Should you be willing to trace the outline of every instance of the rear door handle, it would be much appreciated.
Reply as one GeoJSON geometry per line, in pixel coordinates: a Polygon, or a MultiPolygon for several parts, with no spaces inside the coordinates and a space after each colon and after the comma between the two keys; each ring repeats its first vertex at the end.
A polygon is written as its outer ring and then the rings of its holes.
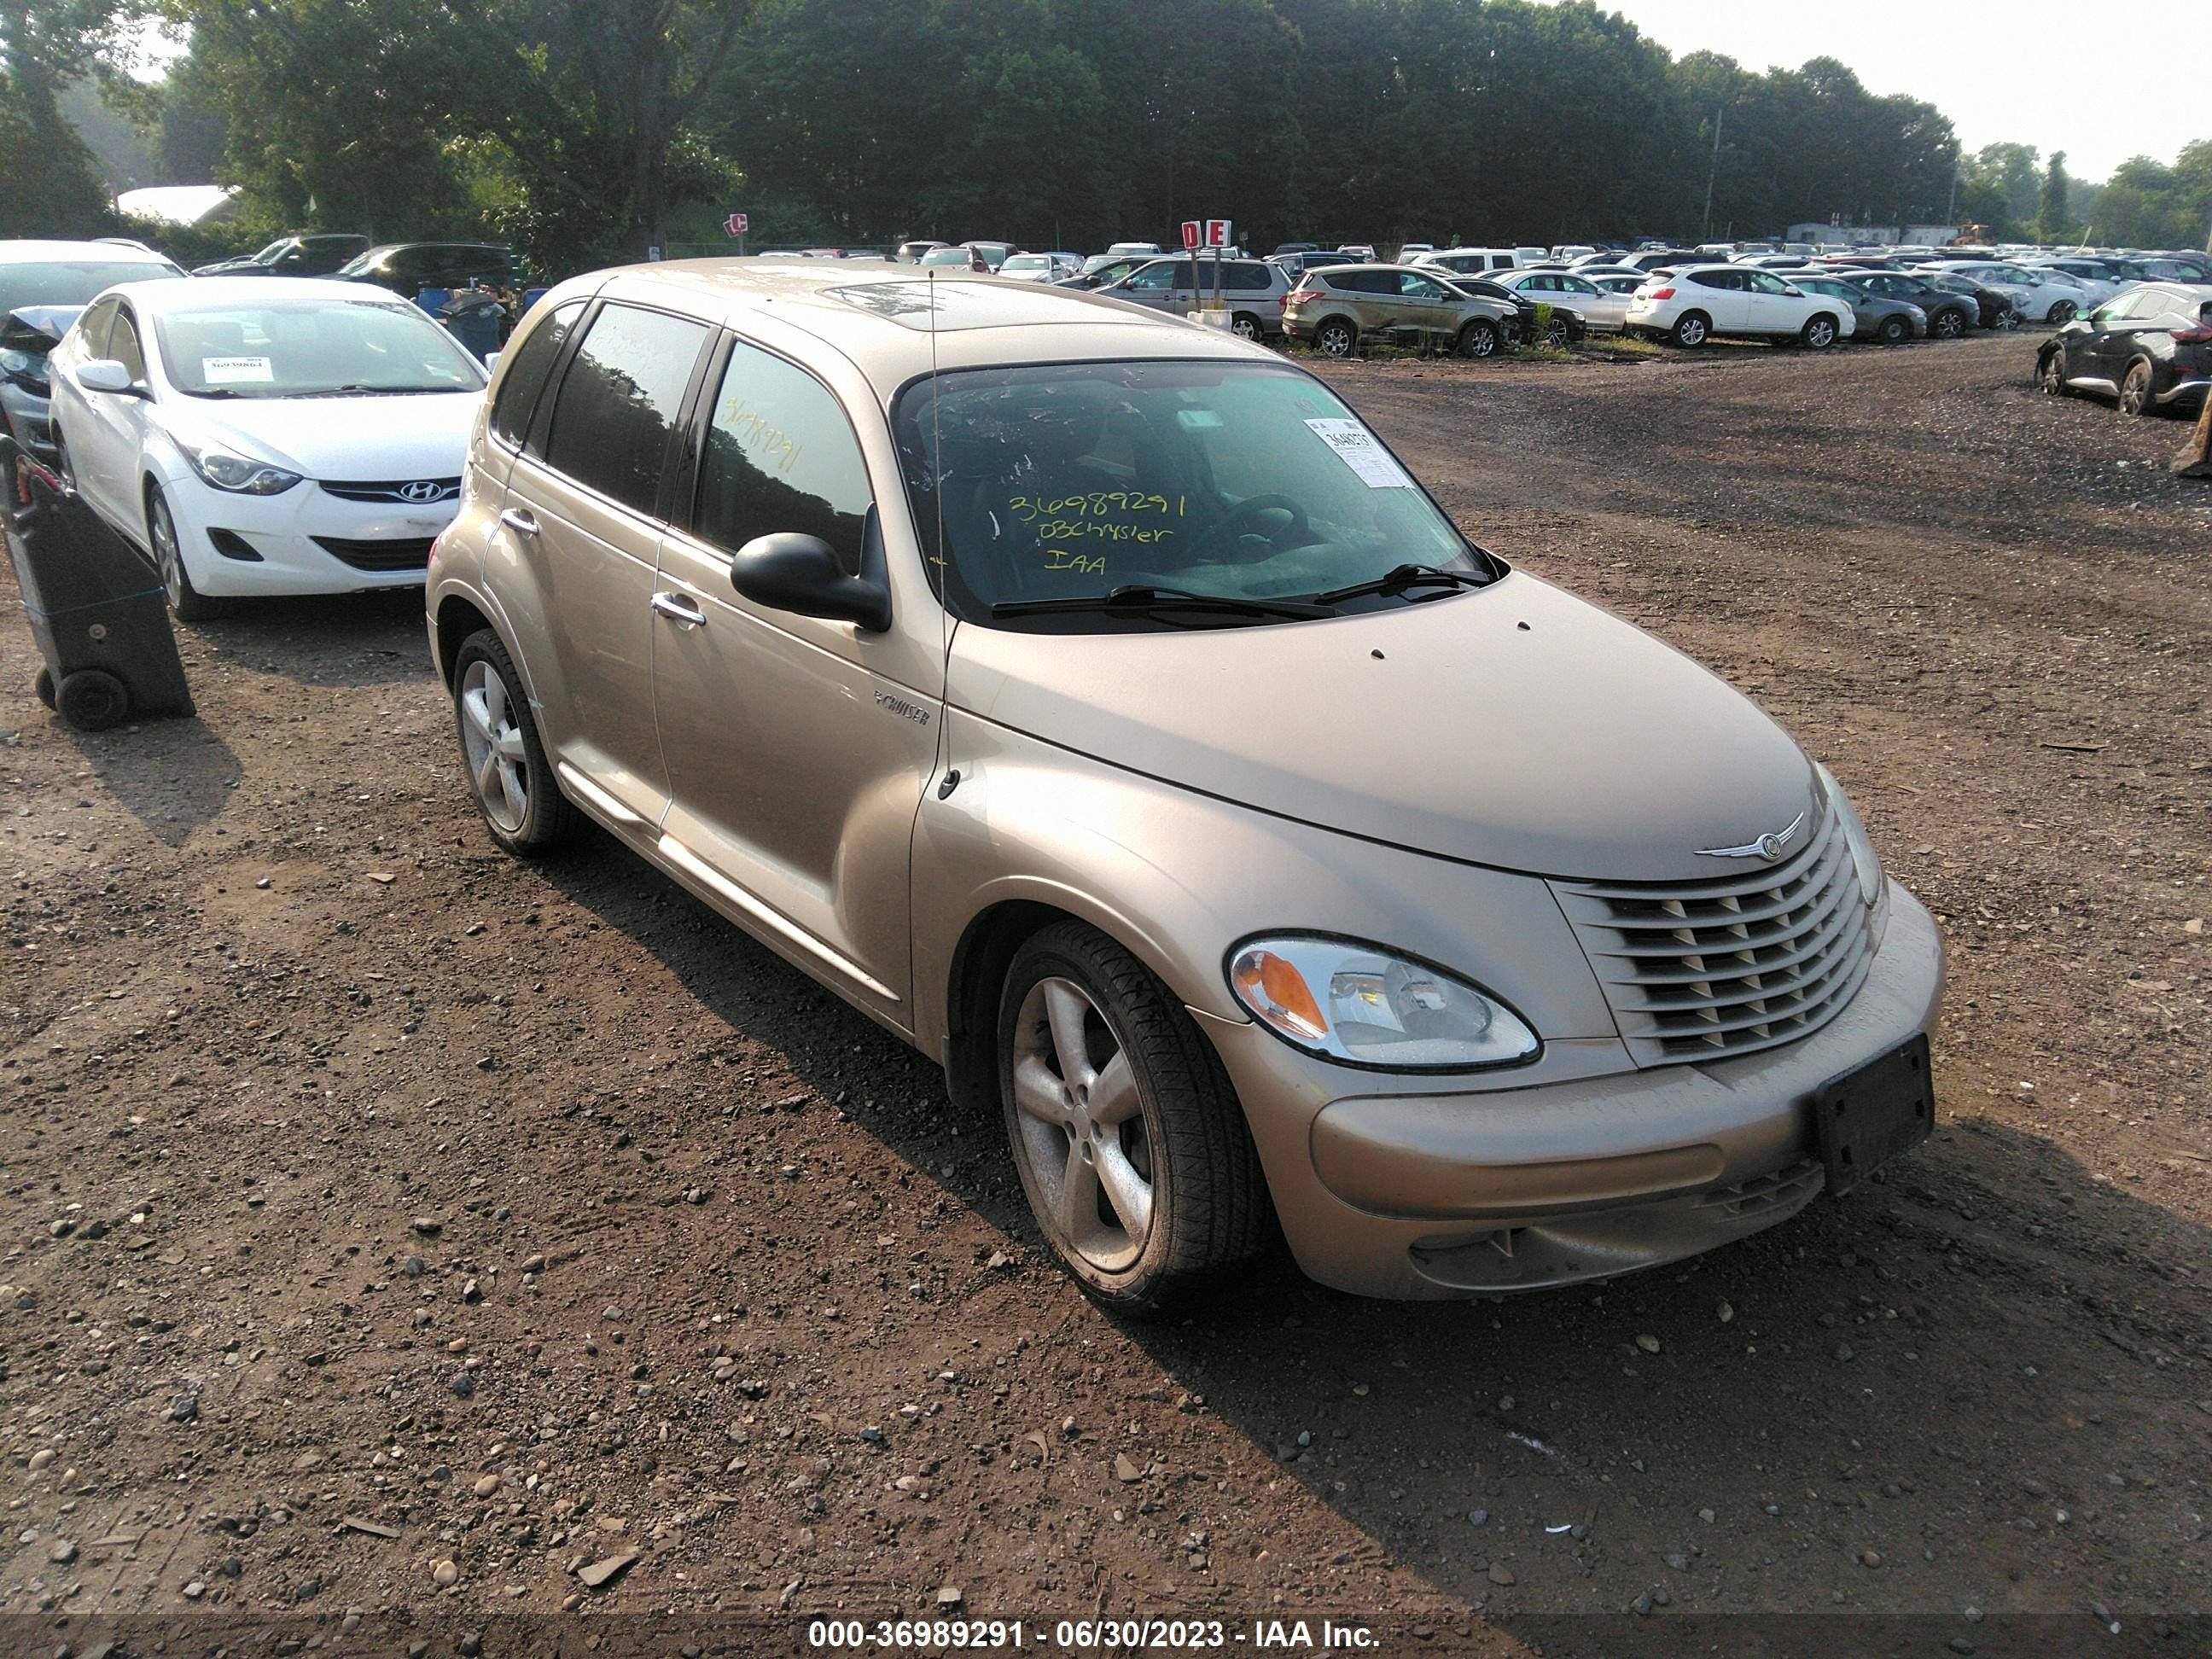
{"type": "Polygon", "coordinates": [[[532,537],[539,534],[539,525],[533,514],[526,510],[510,507],[503,510],[500,515],[500,523],[520,535],[532,537]]]}
{"type": "Polygon", "coordinates": [[[680,593],[659,590],[652,596],[651,607],[656,613],[690,626],[703,626],[707,620],[705,613],[696,602],[680,593]]]}

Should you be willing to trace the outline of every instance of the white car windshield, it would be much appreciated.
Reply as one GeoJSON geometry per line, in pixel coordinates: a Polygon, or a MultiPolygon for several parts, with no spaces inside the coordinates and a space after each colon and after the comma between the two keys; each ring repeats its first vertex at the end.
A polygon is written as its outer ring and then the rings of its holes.
{"type": "Polygon", "coordinates": [[[181,271],[167,263],[140,259],[125,263],[99,260],[37,261],[0,264],[0,316],[24,306],[87,304],[106,289],[118,284],[181,276],[181,271]]]}
{"type": "Polygon", "coordinates": [[[305,299],[231,303],[155,317],[161,362],[176,389],[195,397],[279,398],[406,393],[475,392],[486,382],[474,362],[453,337],[413,306],[386,301],[305,299]]]}
{"type": "Polygon", "coordinates": [[[1008,258],[1000,268],[1002,272],[1014,272],[1028,270],[1043,270],[1050,268],[1052,261],[1042,255],[1018,255],[1008,258]]]}
{"type": "MultiPolygon", "coordinates": [[[[901,396],[895,416],[916,519],[955,615],[1005,626],[1005,605],[1101,599],[1117,589],[1163,588],[1236,605],[1352,603],[1320,597],[1418,566],[1424,580],[1356,599],[1370,605],[1435,601],[1462,586],[1482,586],[1500,567],[1464,538],[1379,441],[1326,386],[1300,371],[1258,364],[1190,361],[1091,363],[963,370],[919,381],[901,396]]],[[[1024,617],[1022,625],[1060,628],[1188,626],[1255,618],[1224,614],[1074,611],[1024,617]]]]}

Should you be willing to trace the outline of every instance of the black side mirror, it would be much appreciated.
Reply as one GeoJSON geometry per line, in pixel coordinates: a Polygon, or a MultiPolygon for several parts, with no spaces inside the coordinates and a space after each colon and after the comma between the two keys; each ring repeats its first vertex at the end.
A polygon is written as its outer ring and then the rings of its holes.
{"type": "Polygon", "coordinates": [[[860,574],[847,575],[829,544],[816,536],[801,532],[780,532],[760,536],[744,544],[731,558],[731,581],[737,593],[757,605],[796,614],[854,623],[866,632],[884,633],[891,624],[891,603],[878,514],[870,507],[864,532],[860,574]]]}

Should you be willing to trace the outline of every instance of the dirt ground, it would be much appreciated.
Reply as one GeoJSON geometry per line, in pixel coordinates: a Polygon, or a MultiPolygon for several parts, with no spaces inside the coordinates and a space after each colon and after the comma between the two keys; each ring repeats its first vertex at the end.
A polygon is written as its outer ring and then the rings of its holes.
{"type": "Polygon", "coordinates": [[[2212,488],[2162,471],[2185,427],[2036,394],[2025,338],[1830,355],[1755,349],[1620,364],[1347,363],[1329,373],[1480,542],[1646,625],[1754,694],[1850,787],[1890,867],[1942,917],[1952,956],[1935,1139],[1881,1182],[1696,1263],[1577,1292],[1419,1308],[1349,1300],[1272,1261],[1244,1294],[1165,1326],[1121,1326],[1091,1307],[1034,1246],[996,1122],[954,1114],[935,1072],[604,838],[541,868],[499,856],[475,818],[413,594],[270,605],[182,634],[200,717],[79,736],[33,702],[27,633],[0,628],[0,1651],[50,1654],[120,1629],[134,1650],[203,1651],[265,1620],[349,1650],[543,1651],[590,1634],[729,1652],[803,1649],[802,1614],[1019,1620],[1048,1651],[1057,1620],[1133,1613],[1225,1621],[1227,1647],[1262,1645],[1265,1620],[1363,1624],[1383,1653],[2212,1651],[2212,1139],[2206,1134],[2212,939],[2212,488]],[[595,1589],[574,1572],[636,1553],[595,1589]]]}

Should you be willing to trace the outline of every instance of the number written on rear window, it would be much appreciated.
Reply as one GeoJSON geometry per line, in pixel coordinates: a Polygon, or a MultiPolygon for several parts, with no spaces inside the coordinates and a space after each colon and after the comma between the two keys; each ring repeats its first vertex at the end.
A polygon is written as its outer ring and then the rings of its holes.
{"type": "Polygon", "coordinates": [[[641,513],[654,514],[670,433],[708,328],[696,321],[619,305],[608,305],[593,319],[562,380],[556,398],[546,459],[556,471],[641,513]]]}

